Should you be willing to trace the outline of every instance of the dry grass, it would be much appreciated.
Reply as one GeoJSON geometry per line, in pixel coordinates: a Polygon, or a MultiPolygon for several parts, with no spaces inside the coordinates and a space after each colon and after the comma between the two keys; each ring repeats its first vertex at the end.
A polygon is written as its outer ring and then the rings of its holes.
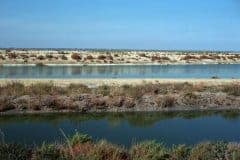
{"type": "Polygon", "coordinates": [[[181,83],[171,84],[173,83],[165,84],[152,84],[148,83],[140,85],[132,85],[112,86],[104,85],[93,88],[89,88],[88,86],[81,84],[72,84],[63,87],[57,86],[52,83],[37,83],[26,86],[18,82],[14,82],[1,86],[0,87],[0,111],[2,112],[14,109],[27,109],[40,110],[48,108],[48,109],[61,110],[65,109],[72,110],[92,109],[101,108],[101,109],[122,107],[125,108],[131,108],[140,105],[142,101],[145,97],[149,97],[149,101],[145,102],[161,109],[174,107],[179,105],[190,106],[199,106],[201,105],[206,106],[210,105],[217,106],[225,105],[224,106],[238,105],[240,103],[238,97],[240,94],[240,83],[234,83],[226,85],[207,86],[206,84],[198,83],[200,84],[181,83]],[[226,98],[228,96],[232,99],[226,98]]]}
{"type": "Polygon", "coordinates": [[[229,94],[230,95],[236,96],[240,96],[240,83],[234,83],[231,85],[223,85],[222,88],[223,88],[222,91],[229,94]]]}
{"type": "Polygon", "coordinates": [[[167,147],[161,143],[154,141],[148,141],[140,142],[136,144],[131,146],[129,150],[124,149],[123,147],[112,144],[104,140],[93,142],[89,137],[89,136],[77,133],[71,137],[66,137],[66,141],[60,143],[58,142],[51,144],[44,143],[41,145],[33,147],[23,146],[15,144],[10,144],[0,143],[0,159],[6,160],[21,159],[41,160],[45,159],[76,160],[240,160],[240,143],[229,143],[220,141],[216,142],[206,142],[197,144],[193,146],[179,145],[174,145],[171,147],[167,147]]]}

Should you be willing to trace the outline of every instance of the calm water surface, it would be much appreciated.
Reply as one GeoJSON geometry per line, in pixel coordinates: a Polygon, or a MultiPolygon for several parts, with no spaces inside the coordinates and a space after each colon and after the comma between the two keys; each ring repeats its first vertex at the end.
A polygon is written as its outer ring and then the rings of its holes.
{"type": "Polygon", "coordinates": [[[74,114],[44,115],[35,115],[3,116],[0,117],[0,126],[1,132],[5,135],[4,137],[5,141],[29,144],[35,143],[40,145],[43,141],[52,142],[65,139],[61,136],[60,128],[68,135],[72,135],[76,131],[88,134],[96,140],[101,139],[105,139],[111,142],[129,147],[133,143],[145,140],[150,140],[152,139],[163,142],[167,145],[178,144],[194,144],[200,142],[209,140],[213,141],[217,140],[232,141],[240,142],[240,113],[232,111],[224,111],[220,112],[182,112],[160,113],[122,113],[74,114]]]}
{"type": "Polygon", "coordinates": [[[0,78],[210,78],[214,76],[221,78],[240,78],[240,64],[218,64],[214,65],[133,65],[122,65],[100,66],[0,66],[0,78]]]}

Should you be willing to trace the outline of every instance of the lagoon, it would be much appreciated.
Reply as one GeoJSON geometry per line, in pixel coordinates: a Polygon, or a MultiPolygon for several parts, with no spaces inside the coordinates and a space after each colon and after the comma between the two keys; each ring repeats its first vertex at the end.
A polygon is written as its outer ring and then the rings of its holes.
{"type": "Polygon", "coordinates": [[[0,66],[0,78],[3,79],[7,78],[12,79],[28,78],[49,79],[63,79],[86,78],[206,78],[210,78],[215,77],[228,79],[235,78],[240,78],[240,64],[211,64],[207,65],[100,65],[78,66],[0,66]]]}
{"type": "Polygon", "coordinates": [[[105,139],[113,143],[129,147],[131,144],[146,140],[154,140],[165,143],[168,147],[174,144],[187,144],[192,145],[204,141],[214,141],[221,140],[231,142],[233,141],[240,142],[240,113],[237,111],[197,111],[191,112],[163,112],[131,113],[94,113],[82,114],[78,113],[58,114],[25,115],[6,115],[0,117],[1,140],[6,142],[28,144],[40,144],[44,141],[49,142],[53,142],[58,140],[63,141],[64,139],[60,131],[61,128],[65,134],[70,135],[77,131],[88,134],[93,137],[94,140],[105,139]]]}

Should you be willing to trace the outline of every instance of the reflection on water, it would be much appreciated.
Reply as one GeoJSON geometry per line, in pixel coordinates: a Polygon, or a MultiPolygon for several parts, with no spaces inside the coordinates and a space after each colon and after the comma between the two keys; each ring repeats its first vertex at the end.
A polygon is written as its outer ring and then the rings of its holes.
{"type": "Polygon", "coordinates": [[[57,114],[35,115],[1,116],[0,119],[0,129],[5,135],[5,140],[8,142],[15,142],[31,144],[32,143],[41,143],[44,141],[52,142],[56,140],[62,140],[63,137],[58,129],[63,129],[66,134],[73,134],[76,130],[90,135],[95,139],[107,139],[108,141],[129,147],[133,143],[144,140],[153,139],[164,142],[168,145],[185,143],[186,144],[192,144],[207,140],[215,140],[240,141],[240,113],[236,111],[223,111],[219,112],[215,111],[209,112],[172,112],[164,113],[160,112],[150,113],[106,113],[84,114],[57,114]]]}
{"type": "Polygon", "coordinates": [[[100,66],[4,66],[0,67],[0,78],[210,78],[213,76],[217,76],[221,78],[240,78],[240,64],[218,64],[216,65],[137,65],[133,66],[129,65],[122,65],[100,66]]]}

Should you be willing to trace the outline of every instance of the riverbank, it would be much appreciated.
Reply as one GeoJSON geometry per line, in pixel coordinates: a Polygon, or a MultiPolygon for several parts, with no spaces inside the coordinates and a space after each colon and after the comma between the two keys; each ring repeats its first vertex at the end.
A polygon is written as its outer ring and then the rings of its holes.
{"type": "Polygon", "coordinates": [[[141,65],[156,64],[168,65],[175,64],[175,65],[180,64],[240,64],[240,53],[231,52],[197,52],[193,52],[161,51],[105,51],[75,50],[77,51],[69,50],[34,50],[15,50],[8,49],[6,50],[0,50],[0,64],[5,65],[13,64],[48,65],[95,65],[118,64],[128,65],[131,64],[135,65],[137,64],[141,65]]]}
{"type": "Polygon", "coordinates": [[[82,84],[92,88],[104,85],[112,86],[133,85],[155,84],[169,84],[188,83],[198,85],[199,85],[203,84],[207,86],[224,85],[230,85],[234,83],[240,83],[240,79],[193,79],[195,78],[189,79],[179,79],[173,78],[175,79],[165,78],[167,79],[161,78],[145,78],[141,79],[137,78],[128,78],[130,79],[124,78],[119,79],[113,78],[91,78],[83,79],[85,78],[79,79],[22,79],[18,78],[20,79],[0,79],[0,86],[3,86],[13,82],[16,82],[21,83],[27,86],[34,84],[43,83],[50,83],[56,86],[65,87],[71,84],[82,84]]]}
{"type": "Polygon", "coordinates": [[[216,79],[206,80],[153,80],[149,79],[144,81],[140,80],[99,80],[91,81],[88,79],[84,80],[57,80],[53,81],[45,80],[19,80],[15,81],[9,80],[1,80],[0,97],[0,112],[3,114],[10,113],[25,113],[80,112],[123,112],[146,111],[169,111],[192,110],[211,110],[240,109],[240,85],[239,80],[220,80],[216,79]]]}
{"type": "Polygon", "coordinates": [[[57,142],[53,144],[49,144],[43,143],[42,145],[38,146],[31,147],[13,144],[0,143],[0,159],[10,160],[15,159],[30,160],[51,159],[74,160],[80,159],[87,160],[91,159],[102,160],[147,160],[158,159],[181,160],[189,160],[204,159],[208,160],[215,159],[227,160],[232,159],[240,159],[240,144],[236,143],[218,142],[208,142],[200,143],[196,145],[192,146],[180,145],[174,145],[171,147],[167,147],[162,143],[154,141],[148,141],[140,142],[134,145],[128,149],[108,142],[104,140],[95,141],[94,142],[90,136],[84,134],[76,133],[72,136],[68,138],[63,132],[63,137],[65,138],[65,142],[57,142]]]}

